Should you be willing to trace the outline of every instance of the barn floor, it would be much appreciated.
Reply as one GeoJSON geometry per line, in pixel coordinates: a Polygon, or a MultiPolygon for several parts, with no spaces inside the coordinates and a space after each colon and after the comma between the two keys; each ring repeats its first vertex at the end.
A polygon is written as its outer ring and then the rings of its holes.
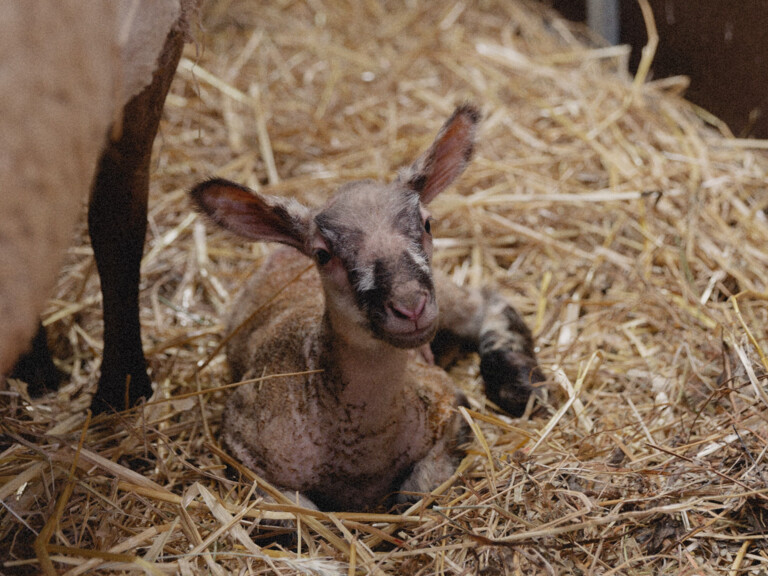
{"type": "Polygon", "coordinates": [[[98,281],[83,221],[45,318],[67,381],[58,393],[30,401],[19,382],[3,398],[0,413],[0,574],[39,574],[33,541],[60,573],[237,574],[765,574],[768,569],[768,403],[765,349],[768,317],[767,143],[733,139],[717,121],[680,98],[684,79],[632,78],[625,73],[626,51],[602,46],[537,4],[492,0],[465,3],[292,0],[264,3],[221,0],[202,12],[198,44],[188,46],[168,100],[154,160],[148,240],[143,267],[142,324],[156,395],[142,410],[90,420],[85,415],[97,377],[101,343],[98,281]],[[431,206],[437,220],[436,264],[461,284],[498,286],[534,330],[548,397],[529,417],[512,420],[484,400],[475,357],[463,360],[451,373],[469,398],[473,443],[454,479],[411,509],[362,514],[321,514],[260,500],[247,473],[238,482],[228,477],[216,434],[230,378],[220,349],[226,312],[238,288],[269,248],[246,244],[207,226],[191,209],[184,194],[199,179],[220,175],[266,192],[318,203],[344,181],[388,177],[426,146],[456,103],[476,102],[484,116],[475,160],[460,181],[431,206]],[[258,522],[265,518],[297,518],[295,525],[279,538],[258,522]]]}

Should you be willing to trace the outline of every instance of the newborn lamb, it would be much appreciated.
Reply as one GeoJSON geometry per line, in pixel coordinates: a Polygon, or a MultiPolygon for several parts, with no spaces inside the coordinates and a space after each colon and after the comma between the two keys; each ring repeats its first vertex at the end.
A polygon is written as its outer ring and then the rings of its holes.
{"type": "Polygon", "coordinates": [[[442,341],[454,339],[479,351],[488,396],[503,408],[517,415],[523,411],[534,382],[543,379],[536,364],[530,332],[511,306],[493,291],[463,289],[432,269],[432,219],[425,207],[463,172],[472,155],[479,112],[466,104],[456,109],[425,154],[389,184],[367,180],[345,184],[323,208],[311,209],[294,200],[258,194],[242,186],[218,178],[199,184],[190,193],[196,204],[215,223],[247,239],[279,242],[288,246],[273,253],[242,290],[230,322],[233,330],[245,323],[229,343],[227,352],[233,378],[244,380],[269,375],[321,370],[315,373],[273,379],[239,386],[229,398],[223,418],[223,442],[231,453],[264,478],[289,493],[299,492],[322,509],[357,510],[375,507],[398,493],[401,500],[433,489],[451,475],[458,463],[464,427],[456,408],[462,401],[445,371],[430,363],[429,343],[439,331],[442,341]]]}

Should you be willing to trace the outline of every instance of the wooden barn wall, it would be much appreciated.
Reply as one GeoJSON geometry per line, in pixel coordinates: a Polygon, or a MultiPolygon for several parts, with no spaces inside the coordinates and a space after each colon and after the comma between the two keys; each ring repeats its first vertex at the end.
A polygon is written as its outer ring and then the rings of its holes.
{"type": "MultiPolygon", "coordinates": [[[[657,78],[679,75],[690,76],[691,83],[686,95],[688,99],[708,110],[726,122],[736,136],[764,138],[768,137],[768,0],[701,0],[694,2],[687,0],[649,0],[655,16],[660,40],[653,67],[653,76],[657,78]]],[[[642,47],[646,42],[646,31],[637,0],[620,0],[620,42],[632,45],[631,67],[637,65],[642,47]]],[[[543,0],[572,20],[581,21],[586,19],[585,0],[543,0]]]]}

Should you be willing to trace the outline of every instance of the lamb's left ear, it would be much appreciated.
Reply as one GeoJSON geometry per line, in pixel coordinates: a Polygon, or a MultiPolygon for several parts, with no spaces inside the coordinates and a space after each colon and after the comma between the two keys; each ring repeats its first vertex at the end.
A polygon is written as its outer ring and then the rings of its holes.
{"type": "Polygon", "coordinates": [[[428,150],[412,165],[400,172],[400,180],[409,187],[420,194],[422,203],[427,204],[446,188],[463,173],[472,156],[474,148],[476,128],[481,116],[478,110],[470,104],[464,104],[456,109],[440,130],[435,140],[428,150]]]}

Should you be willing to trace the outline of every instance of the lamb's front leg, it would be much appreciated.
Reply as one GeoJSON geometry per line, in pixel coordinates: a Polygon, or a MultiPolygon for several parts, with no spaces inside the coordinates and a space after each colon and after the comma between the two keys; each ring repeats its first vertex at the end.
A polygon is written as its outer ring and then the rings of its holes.
{"type": "MultiPolygon", "coordinates": [[[[469,426],[458,412],[454,412],[452,419],[435,444],[423,458],[414,464],[410,472],[400,486],[396,499],[397,503],[409,503],[417,501],[435,489],[452,476],[465,454],[461,446],[466,443],[470,434],[469,426]]],[[[459,398],[459,405],[466,404],[459,398]]]]}
{"type": "Polygon", "coordinates": [[[459,345],[463,350],[479,352],[481,360],[480,368],[488,398],[510,414],[517,416],[523,413],[535,383],[545,380],[537,365],[531,332],[515,310],[500,294],[488,288],[477,290],[456,285],[444,274],[435,272],[434,278],[440,313],[440,321],[438,333],[433,343],[433,350],[438,359],[449,347],[459,345]]]}

